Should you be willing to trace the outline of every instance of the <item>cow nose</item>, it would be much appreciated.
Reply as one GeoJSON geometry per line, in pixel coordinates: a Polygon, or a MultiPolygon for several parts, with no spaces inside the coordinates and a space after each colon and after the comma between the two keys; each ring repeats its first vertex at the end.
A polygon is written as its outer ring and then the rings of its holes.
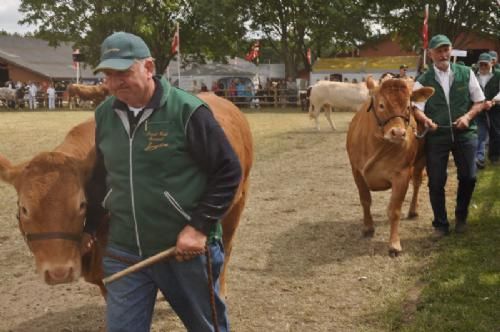
{"type": "Polygon", "coordinates": [[[402,128],[392,128],[391,130],[391,134],[393,138],[395,138],[400,139],[405,138],[406,134],[406,130],[402,128]]]}
{"type": "Polygon", "coordinates": [[[73,271],[73,267],[54,267],[56,268],[48,269],[46,272],[46,281],[50,284],[54,284],[67,282],[72,280],[73,271]]]}

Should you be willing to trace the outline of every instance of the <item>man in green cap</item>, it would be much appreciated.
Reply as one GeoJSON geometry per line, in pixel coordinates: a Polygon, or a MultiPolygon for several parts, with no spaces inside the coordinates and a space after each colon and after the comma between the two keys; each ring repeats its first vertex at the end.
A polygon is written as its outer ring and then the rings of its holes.
{"type": "Polygon", "coordinates": [[[483,109],[484,95],[474,74],[469,67],[450,63],[452,44],[448,37],[440,34],[433,37],[429,44],[429,55],[433,62],[429,69],[420,76],[414,86],[415,90],[425,86],[433,87],[436,93],[424,103],[416,103],[415,118],[431,130],[427,136],[425,145],[426,165],[430,200],[434,216],[433,225],[436,235],[440,236],[449,234],[449,223],[446,210],[445,191],[449,154],[452,152],[457,170],[458,184],[455,214],[455,232],[460,233],[465,232],[469,205],[476,181],[476,167],[475,160],[477,144],[476,126],[473,120],[483,109]]]}
{"type": "Polygon", "coordinates": [[[500,165],[500,71],[494,70],[492,58],[490,53],[483,53],[479,55],[478,64],[479,69],[477,75],[478,81],[485,95],[486,100],[485,104],[485,108],[488,112],[484,112],[478,116],[478,133],[479,137],[477,158],[480,169],[485,166],[484,160],[485,158],[485,143],[489,134],[489,140],[488,157],[493,165],[500,165]]]}
{"type": "Polygon", "coordinates": [[[106,285],[106,322],[108,331],[121,331],[139,332],[149,331],[158,289],[163,294],[188,331],[229,331],[225,304],[219,294],[218,278],[224,260],[220,221],[232,202],[241,177],[240,163],[226,136],[206,104],[193,95],[171,86],[164,77],[154,76],[155,66],[148,47],[140,37],[129,33],[117,32],[106,38],[101,47],[101,61],[94,71],[104,73],[106,84],[112,94],[95,111],[97,161],[92,181],[102,189],[88,198],[86,233],[94,232],[99,214],[104,213],[100,203],[110,214],[108,243],[103,261],[105,275],[110,275],[120,271],[135,263],[171,247],[175,246],[178,260],[165,260],[106,285]],[[206,245],[210,253],[215,301],[216,320],[212,318],[212,310],[208,285],[207,258],[203,254],[206,245]]]}
{"type": "Polygon", "coordinates": [[[496,51],[492,50],[488,52],[492,59],[492,66],[493,70],[500,70],[500,63],[498,63],[498,55],[496,51]]]}

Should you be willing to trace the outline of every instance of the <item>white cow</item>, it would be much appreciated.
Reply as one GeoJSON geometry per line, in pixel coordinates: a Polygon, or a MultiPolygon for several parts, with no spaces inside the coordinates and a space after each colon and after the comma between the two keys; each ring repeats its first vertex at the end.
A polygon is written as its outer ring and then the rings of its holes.
{"type": "Polygon", "coordinates": [[[309,109],[309,114],[310,118],[314,119],[316,124],[316,128],[319,132],[320,128],[318,119],[321,109],[323,108],[327,119],[332,129],[335,130],[336,128],[330,116],[331,110],[335,108],[349,108],[357,111],[369,97],[369,92],[364,82],[358,83],[350,83],[327,81],[320,81],[312,86],[309,100],[310,104],[309,109]]]}
{"type": "Polygon", "coordinates": [[[5,105],[9,105],[9,101],[14,101],[16,106],[17,106],[18,103],[17,102],[16,91],[17,90],[6,87],[1,87],[0,90],[0,100],[5,101],[5,105]]]}

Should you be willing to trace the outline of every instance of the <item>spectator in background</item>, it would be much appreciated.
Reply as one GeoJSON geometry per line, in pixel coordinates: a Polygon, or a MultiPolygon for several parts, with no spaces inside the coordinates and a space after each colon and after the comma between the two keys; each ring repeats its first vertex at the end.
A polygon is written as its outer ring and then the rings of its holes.
{"type": "Polygon", "coordinates": [[[477,161],[477,165],[480,169],[484,167],[485,151],[485,144],[489,138],[488,156],[492,164],[496,165],[500,164],[500,71],[492,69],[493,62],[490,53],[482,53],[479,57],[478,64],[479,70],[477,76],[480,85],[484,93],[486,99],[485,108],[489,112],[481,114],[484,118],[478,118],[479,137],[477,161]]]}
{"type": "Polygon", "coordinates": [[[218,87],[217,81],[212,81],[211,91],[215,94],[219,96],[220,96],[219,89],[219,85],[218,87]]]}
{"type": "Polygon", "coordinates": [[[492,66],[493,70],[500,70],[500,64],[498,62],[498,56],[497,52],[492,50],[492,51],[489,52],[490,57],[491,55],[492,61],[492,66]]]}
{"type": "Polygon", "coordinates": [[[399,69],[399,74],[398,74],[393,77],[398,78],[406,78],[407,76],[407,68],[408,68],[406,64],[402,64],[399,69]]]}
{"type": "Polygon", "coordinates": [[[37,108],[37,102],[36,98],[38,90],[38,88],[34,81],[29,84],[29,95],[28,93],[29,99],[29,108],[33,110],[37,108]]]}
{"type": "Polygon", "coordinates": [[[227,90],[227,97],[230,101],[235,102],[236,102],[237,91],[236,90],[236,84],[235,80],[231,80],[231,81],[227,90]]]}
{"type": "Polygon", "coordinates": [[[192,94],[196,94],[200,92],[200,89],[198,85],[196,80],[193,80],[191,90],[192,94]]]}
{"type": "Polygon", "coordinates": [[[53,84],[51,83],[47,89],[48,103],[48,108],[51,109],[55,109],[55,102],[56,94],[55,89],[53,84]]]}
{"type": "Polygon", "coordinates": [[[200,92],[208,92],[208,89],[205,83],[203,82],[201,82],[201,87],[200,92]]]}

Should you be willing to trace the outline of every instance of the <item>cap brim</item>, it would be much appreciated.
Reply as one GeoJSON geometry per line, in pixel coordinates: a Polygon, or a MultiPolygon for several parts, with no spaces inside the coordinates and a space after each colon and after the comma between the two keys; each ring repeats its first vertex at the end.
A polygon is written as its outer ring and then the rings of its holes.
{"type": "Polygon", "coordinates": [[[95,74],[106,69],[120,71],[124,71],[128,69],[133,65],[135,60],[133,59],[109,59],[102,61],[95,69],[94,67],[93,73],[95,74]]]}
{"type": "Polygon", "coordinates": [[[451,46],[451,44],[447,42],[442,42],[440,43],[439,43],[433,47],[431,48],[434,49],[439,48],[439,47],[447,45],[445,46],[451,46]]]}
{"type": "Polygon", "coordinates": [[[487,64],[491,63],[491,61],[485,60],[479,60],[478,63],[487,63],[487,64]]]}

